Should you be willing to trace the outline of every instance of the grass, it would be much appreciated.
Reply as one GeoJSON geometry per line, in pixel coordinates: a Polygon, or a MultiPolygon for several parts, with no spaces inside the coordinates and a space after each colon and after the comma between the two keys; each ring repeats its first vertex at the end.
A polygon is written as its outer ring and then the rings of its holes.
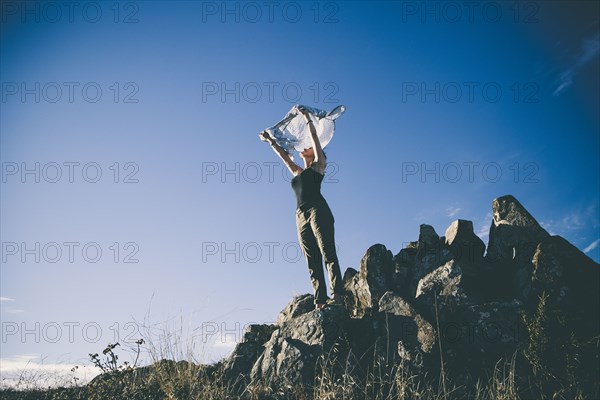
{"type": "Polygon", "coordinates": [[[557,325],[547,306],[547,297],[541,294],[535,310],[523,316],[523,321],[527,329],[528,341],[508,359],[500,359],[493,368],[471,384],[464,384],[465,380],[457,379],[464,371],[451,370],[440,358],[441,367],[436,375],[427,375],[382,356],[376,356],[365,366],[353,361],[353,355],[339,350],[344,347],[335,346],[317,361],[314,383],[309,387],[297,386],[274,387],[267,382],[254,382],[252,386],[235,384],[225,378],[223,362],[200,366],[196,356],[204,351],[203,345],[181,328],[175,329],[166,325],[145,325],[144,342],[138,341],[138,356],[142,344],[150,357],[149,365],[141,367],[134,364],[118,363],[118,346],[109,344],[103,353],[107,361],[90,354],[91,361],[104,372],[86,385],[81,385],[71,376],[49,376],[23,371],[17,388],[0,387],[0,397],[7,400],[110,399],[173,399],[306,400],[389,400],[394,399],[439,400],[467,399],[480,400],[544,399],[599,399],[598,366],[599,338],[584,343],[564,325],[557,325]],[[50,378],[60,387],[42,387],[50,378]]]}

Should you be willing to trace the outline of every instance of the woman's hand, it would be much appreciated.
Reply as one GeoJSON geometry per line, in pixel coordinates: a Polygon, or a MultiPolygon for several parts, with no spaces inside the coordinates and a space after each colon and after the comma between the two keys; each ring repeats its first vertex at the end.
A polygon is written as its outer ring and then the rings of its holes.
{"type": "Polygon", "coordinates": [[[264,131],[259,134],[259,138],[263,141],[265,141],[271,143],[273,139],[272,139],[270,135],[267,131],[264,131]]]}
{"type": "Polygon", "coordinates": [[[304,106],[300,105],[299,104],[296,108],[300,114],[304,115],[306,117],[308,113],[308,111],[304,106]]]}

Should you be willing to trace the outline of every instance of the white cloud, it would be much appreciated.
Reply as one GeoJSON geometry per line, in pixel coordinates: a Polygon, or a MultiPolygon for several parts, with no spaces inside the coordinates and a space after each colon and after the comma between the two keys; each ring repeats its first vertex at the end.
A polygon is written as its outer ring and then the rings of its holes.
{"type": "Polygon", "coordinates": [[[15,299],[7,297],[0,297],[0,302],[16,301],[15,300],[15,299]]]}
{"type": "Polygon", "coordinates": [[[587,253],[597,248],[600,243],[600,239],[596,239],[596,240],[586,247],[583,251],[585,253],[587,253]]]}
{"type": "Polygon", "coordinates": [[[0,358],[0,374],[2,377],[2,386],[23,389],[29,389],[64,386],[70,385],[74,383],[73,377],[78,378],[78,384],[83,384],[88,382],[101,372],[96,367],[91,365],[80,365],[73,372],[74,364],[60,363],[44,363],[44,359],[38,354],[23,354],[14,356],[0,358]]]}
{"type": "Polygon", "coordinates": [[[597,228],[598,213],[595,205],[593,204],[585,208],[580,208],[569,212],[563,215],[562,218],[556,219],[552,219],[545,221],[539,221],[540,225],[552,235],[559,235],[563,236],[589,228],[597,228]]]}
{"type": "Polygon", "coordinates": [[[232,349],[237,343],[237,342],[233,336],[234,335],[230,335],[224,334],[226,335],[221,335],[220,339],[215,340],[214,345],[214,347],[226,348],[230,348],[232,349]]]}
{"type": "Polygon", "coordinates": [[[479,228],[474,228],[475,232],[475,234],[485,241],[484,238],[488,237],[489,235],[489,231],[492,221],[493,217],[492,213],[487,213],[485,217],[478,224],[479,228]]]}
{"type": "Polygon", "coordinates": [[[461,209],[462,208],[458,207],[451,206],[446,209],[447,215],[449,217],[453,217],[458,214],[461,210],[461,209]]]}
{"type": "Polygon", "coordinates": [[[557,86],[553,93],[554,96],[558,96],[568,88],[573,82],[575,76],[581,68],[597,56],[600,52],[600,34],[596,33],[593,37],[583,39],[581,52],[577,56],[571,66],[561,73],[558,79],[557,86]]]}

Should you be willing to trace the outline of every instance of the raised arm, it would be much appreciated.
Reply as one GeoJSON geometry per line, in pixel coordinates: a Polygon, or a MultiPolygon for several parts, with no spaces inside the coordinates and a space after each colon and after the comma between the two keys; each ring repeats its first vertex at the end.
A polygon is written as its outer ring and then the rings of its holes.
{"type": "Polygon", "coordinates": [[[269,143],[275,152],[283,161],[290,171],[295,176],[302,172],[302,168],[296,164],[292,161],[289,154],[280,146],[277,143],[269,134],[267,131],[264,131],[259,134],[260,139],[269,143]]]}
{"type": "Polygon", "coordinates": [[[315,154],[315,158],[314,162],[318,171],[324,173],[326,165],[326,159],[321,146],[314,124],[309,115],[307,110],[301,106],[297,109],[305,118],[309,127],[313,149],[315,154]]]}

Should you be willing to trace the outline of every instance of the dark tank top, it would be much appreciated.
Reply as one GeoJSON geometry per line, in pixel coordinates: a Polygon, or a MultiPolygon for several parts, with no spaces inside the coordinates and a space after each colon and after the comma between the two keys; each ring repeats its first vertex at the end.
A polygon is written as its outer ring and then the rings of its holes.
{"type": "Polygon", "coordinates": [[[297,201],[297,208],[303,211],[313,206],[321,204],[326,202],[320,191],[322,181],[325,176],[317,172],[312,168],[310,167],[305,169],[299,174],[293,177],[291,181],[291,185],[295,193],[297,201]]]}

